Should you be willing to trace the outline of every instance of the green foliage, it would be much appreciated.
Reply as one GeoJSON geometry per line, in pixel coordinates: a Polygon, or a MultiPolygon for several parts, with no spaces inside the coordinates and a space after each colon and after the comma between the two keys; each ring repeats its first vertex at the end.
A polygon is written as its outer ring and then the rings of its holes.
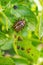
{"type": "MultiPolygon", "coordinates": [[[[15,48],[14,46],[15,51],[19,54],[20,55],[24,57],[33,62],[33,61],[36,62],[38,57],[39,57],[40,53],[39,55],[39,51],[37,51],[35,47],[31,44],[31,41],[23,39],[25,40],[21,41],[17,41],[16,44],[16,48],[15,50],[15,48]],[[17,49],[17,52],[16,50],[16,49],[17,49]]],[[[15,46],[15,43],[14,45],[15,46]]]]}
{"type": "Polygon", "coordinates": [[[35,4],[34,0],[30,1],[32,0],[0,0],[0,65],[34,65],[32,64],[37,63],[38,59],[38,58],[43,57],[43,47],[40,52],[37,47],[40,45],[38,44],[43,44],[43,11],[42,13],[43,9],[40,13],[38,10],[37,4],[35,4]],[[19,25],[17,25],[20,21],[24,21],[23,22],[25,21],[25,25],[23,23],[19,23],[19,25]],[[20,30],[17,32],[16,29],[20,30]],[[16,24],[14,23],[18,23],[16,24]],[[22,26],[22,30],[21,28],[22,26]],[[39,15],[40,14],[42,15],[39,15]]]}
{"type": "Polygon", "coordinates": [[[6,57],[0,57],[0,65],[15,65],[14,61],[10,58],[6,58],[8,57],[4,58],[6,57]]]}

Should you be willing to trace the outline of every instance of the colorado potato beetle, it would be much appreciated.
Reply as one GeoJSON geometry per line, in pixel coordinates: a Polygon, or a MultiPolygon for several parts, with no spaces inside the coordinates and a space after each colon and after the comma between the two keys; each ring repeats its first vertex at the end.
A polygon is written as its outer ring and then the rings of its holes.
{"type": "Polygon", "coordinates": [[[15,31],[19,32],[25,25],[25,21],[23,20],[19,20],[21,21],[16,22],[13,27],[14,27],[15,31]]]}
{"type": "Polygon", "coordinates": [[[15,5],[12,7],[15,9],[19,8],[15,5]]]}

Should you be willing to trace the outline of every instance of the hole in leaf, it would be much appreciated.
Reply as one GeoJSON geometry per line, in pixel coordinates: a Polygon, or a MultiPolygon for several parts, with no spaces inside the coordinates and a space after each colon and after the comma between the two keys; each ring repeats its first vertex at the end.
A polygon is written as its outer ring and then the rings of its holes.
{"type": "Polygon", "coordinates": [[[31,48],[27,49],[30,50],[31,50],[31,48]]]}
{"type": "Polygon", "coordinates": [[[21,49],[22,50],[24,50],[23,46],[21,49]]]}
{"type": "Polygon", "coordinates": [[[17,46],[17,49],[20,49],[20,46],[17,46]]]}
{"type": "Polygon", "coordinates": [[[27,53],[30,53],[31,48],[29,48],[28,50],[27,48],[27,53]]]}
{"type": "Polygon", "coordinates": [[[18,41],[22,41],[22,39],[19,35],[18,40],[18,41]]]}

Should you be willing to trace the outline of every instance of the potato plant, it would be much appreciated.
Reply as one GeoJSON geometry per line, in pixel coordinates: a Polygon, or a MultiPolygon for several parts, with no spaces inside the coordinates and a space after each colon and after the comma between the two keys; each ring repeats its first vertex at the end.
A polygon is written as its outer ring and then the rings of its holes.
{"type": "Polygon", "coordinates": [[[39,10],[37,4],[34,0],[0,0],[0,65],[41,65],[39,64],[43,65],[43,1],[41,0],[39,0],[39,2],[42,8],[42,10],[39,10]],[[38,63],[38,59],[41,58],[42,58],[42,64],[39,60],[40,63],[38,63]]]}

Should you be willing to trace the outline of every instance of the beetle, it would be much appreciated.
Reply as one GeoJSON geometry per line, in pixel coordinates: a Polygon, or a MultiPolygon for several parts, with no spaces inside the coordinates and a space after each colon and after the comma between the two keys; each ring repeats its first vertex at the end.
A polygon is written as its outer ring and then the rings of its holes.
{"type": "Polygon", "coordinates": [[[20,20],[16,22],[13,27],[14,27],[15,31],[19,32],[25,25],[25,21],[24,20],[20,20]]]}
{"type": "Polygon", "coordinates": [[[12,7],[15,9],[19,8],[15,5],[12,7]]]}

